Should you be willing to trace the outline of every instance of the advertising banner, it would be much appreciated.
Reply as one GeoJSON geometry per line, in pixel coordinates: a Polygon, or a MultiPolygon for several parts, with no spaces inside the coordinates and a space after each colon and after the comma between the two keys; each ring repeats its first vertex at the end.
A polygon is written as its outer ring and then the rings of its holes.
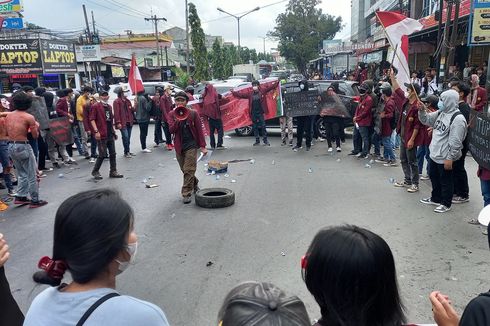
{"type": "Polygon", "coordinates": [[[3,16],[0,20],[3,19],[2,23],[1,21],[1,28],[4,29],[23,29],[24,27],[23,19],[21,18],[13,18],[7,17],[3,18],[3,16]]]}
{"type": "Polygon", "coordinates": [[[470,125],[468,129],[469,145],[469,151],[471,152],[472,156],[478,164],[486,169],[490,170],[490,117],[484,113],[479,113],[473,110],[472,110],[470,118],[470,125]]]}
{"type": "Polygon", "coordinates": [[[22,12],[23,10],[22,0],[0,0],[0,14],[4,14],[16,12],[22,12]]]}
{"type": "Polygon", "coordinates": [[[60,41],[52,40],[41,40],[41,49],[44,73],[68,73],[77,72],[77,68],[75,56],[74,45],[70,43],[60,41]]]}
{"type": "MultiPolygon", "coordinates": [[[[438,10],[439,0],[427,0],[426,2],[428,7],[427,8],[428,10],[423,12],[429,15],[418,20],[424,26],[423,30],[437,26],[438,22],[435,18],[435,12],[438,10]]],[[[461,18],[470,14],[471,6],[471,2],[474,0],[461,0],[460,5],[460,9],[459,16],[460,20],[461,18]]],[[[445,23],[447,16],[447,1],[444,1],[442,13],[441,18],[442,16],[442,22],[445,23]]],[[[451,18],[452,21],[455,15],[455,11],[453,7],[451,18]]],[[[480,0],[483,2],[486,0],[480,0]]]]}
{"type": "Polygon", "coordinates": [[[11,74],[16,74],[35,73],[42,72],[42,64],[39,40],[0,40],[0,72],[3,72],[11,74]]]}
{"type": "Polygon", "coordinates": [[[77,62],[83,62],[100,61],[101,59],[100,49],[100,45],[84,45],[82,46],[76,46],[76,58],[77,62]]]}
{"type": "Polygon", "coordinates": [[[486,0],[473,0],[471,13],[472,12],[469,23],[470,28],[470,32],[468,34],[468,45],[472,46],[481,45],[490,45],[490,1],[486,0]]]}

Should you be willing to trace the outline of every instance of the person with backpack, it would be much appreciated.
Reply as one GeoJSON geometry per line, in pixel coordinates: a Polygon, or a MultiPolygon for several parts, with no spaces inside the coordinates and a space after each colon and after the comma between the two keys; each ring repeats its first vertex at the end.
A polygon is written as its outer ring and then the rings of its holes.
{"type": "MultiPolygon", "coordinates": [[[[24,326],[65,325],[89,326],[100,325],[110,326],[115,325],[122,326],[126,325],[165,326],[170,325],[163,311],[154,304],[126,295],[121,294],[116,290],[117,276],[127,270],[135,260],[138,246],[138,238],[135,232],[135,215],[131,206],[113,189],[96,189],[76,194],[66,199],[57,210],[54,225],[53,251],[51,257],[45,256],[40,259],[38,266],[41,270],[32,275],[36,283],[50,286],[37,295],[26,314],[24,326]],[[66,271],[71,274],[69,279],[64,278],[66,271]]],[[[2,306],[2,316],[4,311],[2,306]]]]}
{"type": "Polygon", "coordinates": [[[419,119],[423,124],[433,128],[432,140],[430,146],[430,156],[431,160],[430,165],[429,175],[432,185],[432,190],[431,197],[425,198],[420,200],[421,203],[438,206],[433,211],[439,213],[444,213],[450,210],[454,191],[453,176],[453,163],[462,156],[463,142],[466,136],[467,130],[467,124],[465,118],[458,108],[459,95],[455,90],[451,89],[442,93],[440,99],[437,112],[428,113],[424,105],[419,105],[419,119]]]}

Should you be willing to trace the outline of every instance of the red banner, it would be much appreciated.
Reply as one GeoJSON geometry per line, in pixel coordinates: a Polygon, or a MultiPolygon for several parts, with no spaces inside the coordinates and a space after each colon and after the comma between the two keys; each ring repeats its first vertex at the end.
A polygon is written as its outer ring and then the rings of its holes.
{"type": "MultiPolygon", "coordinates": [[[[249,99],[236,97],[230,92],[224,94],[220,102],[221,115],[223,123],[224,131],[230,131],[242,127],[252,125],[252,121],[250,116],[249,99]]],[[[280,116],[282,112],[280,85],[265,93],[266,102],[265,115],[266,120],[280,116]]],[[[197,110],[200,114],[205,130],[205,134],[209,136],[209,127],[205,117],[202,114],[202,103],[192,105],[193,109],[197,110]]],[[[261,82],[260,88],[264,90],[269,88],[278,81],[276,80],[261,82]]],[[[248,86],[241,88],[235,90],[243,94],[252,93],[252,86],[248,86]]]]}
{"type": "Polygon", "coordinates": [[[50,130],[49,132],[52,137],[58,145],[63,145],[65,146],[73,143],[73,139],[71,129],[71,123],[67,117],[62,117],[49,120],[49,126],[50,130]]]}
{"type": "MultiPolygon", "coordinates": [[[[423,29],[427,29],[435,26],[438,25],[438,21],[435,20],[435,17],[433,13],[432,15],[419,19],[419,22],[423,25],[424,25],[423,29]]],[[[460,7],[459,18],[466,16],[470,14],[471,6],[471,0],[462,0],[460,4],[460,7]]],[[[446,21],[447,17],[447,3],[445,0],[444,3],[441,17],[443,25],[446,21]]],[[[454,20],[455,12],[455,8],[453,7],[451,18],[451,21],[454,20]]]]}

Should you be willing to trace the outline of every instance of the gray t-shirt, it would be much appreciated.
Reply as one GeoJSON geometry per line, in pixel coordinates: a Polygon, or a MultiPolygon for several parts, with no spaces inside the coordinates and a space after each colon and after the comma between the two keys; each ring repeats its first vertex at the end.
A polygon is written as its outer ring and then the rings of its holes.
{"type": "MultiPolygon", "coordinates": [[[[50,287],[39,294],[34,300],[25,318],[24,326],[75,326],[88,309],[100,298],[109,293],[117,292],[109,288],[104,288],[81,292],[60,292],[57,287],[50,287]]],[[[140,300],[130,296],[120,295],[109,299],[99,306],[90,316],[84,324],[84,326],[96,326],[100,325],[109,326],[113,325],[124,326],[136,325],[155,326],[168,326],[169,324],[163,311],[154,304],[140,300]]]]}

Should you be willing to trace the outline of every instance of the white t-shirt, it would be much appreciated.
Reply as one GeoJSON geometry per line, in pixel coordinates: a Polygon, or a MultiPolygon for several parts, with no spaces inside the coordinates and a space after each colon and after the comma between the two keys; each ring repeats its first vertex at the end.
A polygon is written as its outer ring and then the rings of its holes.
{"type": "MultiPolygon", "coordinates": [[[[34,300],[26,315],[24,326],[75,326],[81,318],[90,307],[99,299],[105,295],[116,291],[109,288],[104,288],[81,292],[65,292],[59,291],[57,287],[50,287],[39,294],[34,300]]],[[[109,299],[96,308],[86,321],[83,326],[97,326],[101,325],[108,326],[130,326],[134,325],[157,326],[167,326],[169,325],[165,315],[161,309],[154,304],[140,300],[130,296],[120,295],[109,299]]]]}

